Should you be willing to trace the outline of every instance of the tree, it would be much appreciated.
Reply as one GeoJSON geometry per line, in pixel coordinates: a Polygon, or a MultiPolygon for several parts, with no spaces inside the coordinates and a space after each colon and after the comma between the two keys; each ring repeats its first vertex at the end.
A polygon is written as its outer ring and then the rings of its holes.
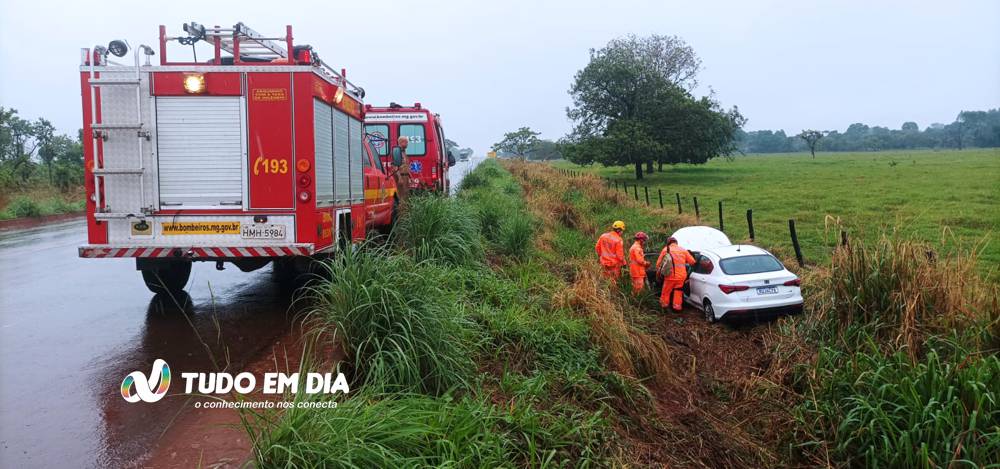
{"type": "MultiPolygon", "coordinates": [[[[814,130],[804,130],[797,136],[805,141],[808,146],[813,158],[815,158],[815,151],[819,140],[823,138],[825,132],[814,130]]],[[[853,128],[856,124],[850,126],[853,128]]]]}
{"type": "Polygon", "coordinates": [[[538,139],[531,149],[528,152],[527,159],[536,160],[552,160],[562,158],[560,146],[557,142],[545,139],[538,139]]]}
{"type": "Polygon", "coordinates": [[[613,40],[600,50],[591,50],[590,62],[575,75],[570,91],[574,104],[566,113],[574,122],[574,129],[567,139],[569,146],[581,146],[566,151],[564,156],[578,162],[599,162],[606,165],[634,165],[637,179],[643,179],[643,165],[649,172],[655,163],[703,163],[717,155],[716,150],[735,151],[735,137],[744,120],[737,110],[724,111],[710,98],[695,99],[688,90],[694,87],[700,63],[692,49],[677,37],[655,35],[647,38],[627,37],[613,40]],[[625,143],[624,138],[636,138],[634,143],[625,143]]]}
{"type": "Polygon", "coordinates": [[[512,154],[524,159],[537,142],[540,133],[532,131],[529,127],[522,127],[516,131],[505,133],[504,138],[499,142],[494,144],[491,148],[493,151],[512,154]]]}
{"type": "Polygon", "coordinates": [[[81,183],[83,174],[82,169],[83,157],[81,144],[64,135],[58,135],[53,137],[41,147],[38,153],[40,158],[47,167],[49,184],[55,185],[66,191],[74,183],[78,175],[81,183]]]}

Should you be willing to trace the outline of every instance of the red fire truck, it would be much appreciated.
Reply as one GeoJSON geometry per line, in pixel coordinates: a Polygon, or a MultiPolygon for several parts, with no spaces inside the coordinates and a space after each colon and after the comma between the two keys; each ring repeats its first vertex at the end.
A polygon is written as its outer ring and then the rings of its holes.
{"type": "Polygon", "coordinates": [[[87,206],[88,243],[78,248],[81,258],[133,257],[148,287],[155,293],[178,291],[187,283],[193,261],[215,261],[220,270],[226,261],[247,272],[275,262],[275,269],[300,269],[316,257],[323,256],[363,239],[369,229],[386,228],[395,215],[395,187],[364,135],[364,90],[346,79],[346,70],[335,71],[310,46],[293,44],[292,27],[287,25],[283,36],[267,38],[240,23],[228,28],[184,24],[185,36],[171,37],[160,25],[158,66],[149,64],[155,49],[142,44],[133,51],[134,65],[112,62],[130,52],[124,40],[82,51],[81,77],[87,206]],[[167,45],[211,50],[208,60],[169,61],[167,45]]]}
{"type": "Polygon", "coordinates": [[[365,130],[371,138],[376,152],[386,165],[391,162],[392,149],[401,135],[407,137],[409,142],[406,152],[410,160],[411,177],[410,182],[411,189],[419,189],[447,194],[450,189],[449,170],[456,162],[455,156],[447,147],[440,116],[422,107],[420,103],[416,103],[411,107],[405,107],[392,102],[388,107],[376,107],[365,104],[365,130]]]}

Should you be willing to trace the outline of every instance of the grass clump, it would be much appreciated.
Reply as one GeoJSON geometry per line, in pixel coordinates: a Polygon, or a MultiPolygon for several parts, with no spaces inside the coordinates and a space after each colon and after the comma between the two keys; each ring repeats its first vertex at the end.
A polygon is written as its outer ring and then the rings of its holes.
{"type": "Polygon", "coordinates": [[[336,327],[341,336],[345,350],[359,377],[356,384],[387,390],[411,391],[437,395],[457,386],[467,386],[474,369],[473,357],[477,339],[475,323],[468,319],[456,293],[441,287],[442,279],[450,275],[447,268],[433,263],[416,261],[406,256],[395,255],[378,248],[371,248],[345,252],[328,266],[329,280],[311,288],[312,297],[316,302],[315,313],[336,327]]]}
{"type": "Polygon", "coordinates": [[[9,218],[37,217],[43,215],[43,210],[41,205],[33,199],[23,196],[19,196],[11,201],[5,211],[10,215],[9,218]]]}
{"type": "Polygon", "coordinates": [[[461,200],[428,195],[411,198],[392,233],[398,245],[412,254],[417,261],[431,261],[444,263],[454,266],[471,265],[482,261],[483,253],[478,221],[473,210],[461,200]]]}
{"type": "Polygon", "coordinates": [[[876,334],[895,348],[905,347],[914,358],[920,352],[922,339],[928,335],[976,327],[997,319],[997,288],[979,279],[975,256],[955,255],[941,259],[929,245],[883,235],[874,243],[860,243],[837,249],[832,258],[828,283],[829,301],[824,310],[833,316],[841,327],[851,324],[871,324],[876,330],[876,334]]]}
{"type": "Polygon", "coordinates": [[[502,224],[496,244],[498,251],[502,254],[510,256],[518,259],[523,258],[528,254],[534,232],[533,221],[526,217],[514,217],[506,219],[502,224]]]}
{"type": "Polygon", "coordinates": [[[804,428],[815,429],[805,443],[828,446],[831,458],[847,466],[928,468],[933,467],[974,466],[1000,461],[1000,359],[995,355],[956,357],[941,356],[933,347],[922,361],[915,363],[904,353],[885,355],[874,349],[849,353],[825,347],[819,355],[815,370],[820,376],[816,397],[807,401],[800,409],[804,428]]]}

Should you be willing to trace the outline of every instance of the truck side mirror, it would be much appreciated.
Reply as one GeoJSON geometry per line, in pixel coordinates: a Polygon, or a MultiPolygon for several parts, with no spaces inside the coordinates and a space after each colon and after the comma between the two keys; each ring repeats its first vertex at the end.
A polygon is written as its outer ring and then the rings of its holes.
{"type": "Polygon", "coordinates": [[[454,166],[456,163],[456,159],[453,152],[450,150],[448,150],[447,155],[449,168],[454,166]]]}
{"type": "Polygon", "coordinates": [[[391,151],[392,159],[394,166],[399,167],[403,164],[403,157],[402,150],[398,147],[393,147],[391,151]]]}

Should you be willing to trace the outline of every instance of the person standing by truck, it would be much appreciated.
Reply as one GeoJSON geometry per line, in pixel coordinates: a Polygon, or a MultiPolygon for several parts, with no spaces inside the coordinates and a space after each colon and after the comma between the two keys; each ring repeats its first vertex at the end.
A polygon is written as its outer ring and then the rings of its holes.
{"type": "Polygon", "coordinates": [[[397,141],[398,146],[393,149],[393,163],[396,167],[394,172],[400,203],[403,204],[407,201],[410,187],[410,165],[409,158],[405,152],[409,142],[408,138],[404,136],[400,136],[397,141]]]}
{"type": "Polygon", "coordinates": [[[682,308],[683,296],[683,285],[687,278],[687,265],[693,265],[696,261],[687,250],[679,246],[676,238],[670,237],[660,254],[656,264],[658,277],[663,278],[663,285],[660,298],[660,306],[665,310],[672,307],[675,312],[680,312],[682,308]]]}

